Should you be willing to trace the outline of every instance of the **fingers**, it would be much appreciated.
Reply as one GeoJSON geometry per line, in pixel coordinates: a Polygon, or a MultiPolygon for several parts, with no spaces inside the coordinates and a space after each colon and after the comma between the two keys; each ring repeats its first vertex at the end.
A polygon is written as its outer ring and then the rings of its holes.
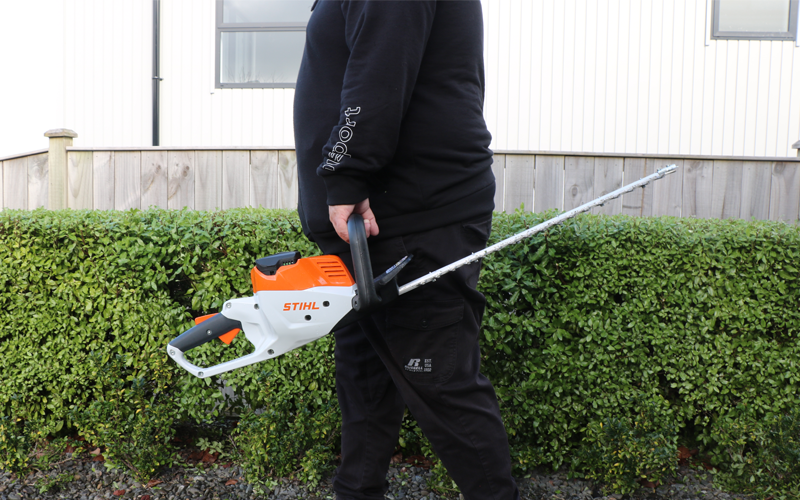
{"type": "Polygon", "coordinates": [[[354,205],[329,205],[329,218],[336,232],[344,241],[349,243],[349,236],[347,228],[347,222],[352,213],[356,213],[362,215],[364,221],[366,237],[379,235],[379,228],[374,214],[369,205],[369,199],[366,199],[354,205]]]}
{"type": "Polygon", "coordinates": [[[353,212],[361,214],[364,220],[367,237],[372,236],[377,236],[379,233],[379,228],[374,214],[369,205],[369,199],[366,199],[355,206],[353,212]]]}
{"type": "Polygon", "coordinates": [[[329,218],[338,236],[344,240],[344,241],[349,243],[349,237],[347,227],[347,221],[354,210],[355,205],[331,205],[329,208],[329,218]]]}

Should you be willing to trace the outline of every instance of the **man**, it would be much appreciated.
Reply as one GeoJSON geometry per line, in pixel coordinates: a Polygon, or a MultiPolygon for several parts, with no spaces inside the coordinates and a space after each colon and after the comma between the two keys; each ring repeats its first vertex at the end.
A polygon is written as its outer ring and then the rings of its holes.
{"type": "MultiPolygon", "coordinates": [[[[325,253],[338,254],[351,268],[346,221],[353,212],[364,216],[374,274],[378,275],[408,253],[414,258],[398,277],[402,284],[485,247],[490,231],[495,185],[491,167],[490,136],[482,115],[484,89],[482,11],[479,1],[402,0],[398,1],[318,0],[314,5],[295,94],[294,119],[300,192],[299,211],[304,231],[325,253]]],[[[385,478],[406,404],[467,499],[511,500],[520,497],[511,474],[507,439],[492,386],[479,370],[478,333],[486,300],[476,289],[480,266],[477,262],[409,293],[364,320],[335,332],[337,393],[342,413],[342,460],[333,483],[339,500],[382,499],[388,487],[385,478]]]]}

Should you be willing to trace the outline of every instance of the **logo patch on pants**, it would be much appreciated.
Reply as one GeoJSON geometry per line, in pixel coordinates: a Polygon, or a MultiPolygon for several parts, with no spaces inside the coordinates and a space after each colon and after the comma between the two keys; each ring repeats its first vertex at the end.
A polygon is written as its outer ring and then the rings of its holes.
{"type": "Polygon", "coordinates": [[[420,373],[428,373],[432,372],[432,359],[411,358],[405,365],[404,368],[406,371],[420,373]]]}

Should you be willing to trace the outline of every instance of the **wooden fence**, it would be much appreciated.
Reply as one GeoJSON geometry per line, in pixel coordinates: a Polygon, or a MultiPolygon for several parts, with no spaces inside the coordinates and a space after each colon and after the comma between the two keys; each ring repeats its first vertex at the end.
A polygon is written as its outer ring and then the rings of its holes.
{"type": "Polygon", "coordinates": [[[568,210],[634,181],[670,164],[680,167],[676,173],[596,209],[594,213],[651,216],[665,215],[704,218],[778,220],[797,223],[800,215],[800,158],[769,159],[726,157],[678,157],[646,155],[628,156],[576,154],[497,152],[493,168],[499,184],[495,202],[497,210],[512,211],[521,205],[536,212],[552,208],[568,210]]]}
{"type": "Polygon", "coordinates": [[[48,169],[49,165],[49,156],[47,150],[41,150],[13,157],[3,158],[0,162],[0,199],[0,207],[4,208],[25,209],[34,209],[38,207],[48,207],[49,181],[48,169]]]}
{"type": "Polygon", "coordinates": [[[147,208],[151,206],[173,209],[187,207],[199,210],[225,209],[238,207],[297,208],[296,160],[294,150],[181,150],[177,149],[119,150],[68,150],[68,207],[73,208],[116,209],[147,208]]]}
{"type": "MultiPolygon", "coordinates": [[[[143,209],[153,206],[171,209],[187,207],[199,210],[225,209],[239,207],[296,208],[297,201],[296,156],[291,149],[235,148],[80,148],[66,146],[63,156],[66,160],[65,187],[50,179],[51,159],[63,155],[57,150],[41,151],[0,159],[0,207],[20,209],[60,206],[76,209],[143,209]],[[58,201],[57,190],[65,196],[66,202],[58,201]]],[[[500,151],[495,153],[493,168],[498,186],[495,202],[498,211],[513,211],[521,206],[526,210],[570,209],[642,177],[666,165],[677,164],[680,168],[675,174],[596,209],[595,213],[647,216],[667,215],[704,218],[732,218],[787,221],[797,223],[800,216],[800,158],[769,159],[721,157],[620,156],[593,154],[500,151]]]]}

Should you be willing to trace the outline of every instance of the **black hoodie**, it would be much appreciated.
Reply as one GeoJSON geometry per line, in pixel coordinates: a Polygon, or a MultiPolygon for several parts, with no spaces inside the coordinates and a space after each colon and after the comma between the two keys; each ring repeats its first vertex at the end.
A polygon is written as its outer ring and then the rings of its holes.
{"type": "Polygon", "coordinates": [[[299,213],[305,233],[327,253],[340,253],[349,247],[337,236],[328,218],[328,205],[354,204],[368,198],[380,229],[379,238],[398,236],[492,215],[495,184],[491,169],[490,136],[483,117],[484,78],[482,9],[479,1],[431,0],[321,0],[316,3],[308,25],[305,49],[298,77],[294,105],[294,127],[300,192],[299,213]]]}

